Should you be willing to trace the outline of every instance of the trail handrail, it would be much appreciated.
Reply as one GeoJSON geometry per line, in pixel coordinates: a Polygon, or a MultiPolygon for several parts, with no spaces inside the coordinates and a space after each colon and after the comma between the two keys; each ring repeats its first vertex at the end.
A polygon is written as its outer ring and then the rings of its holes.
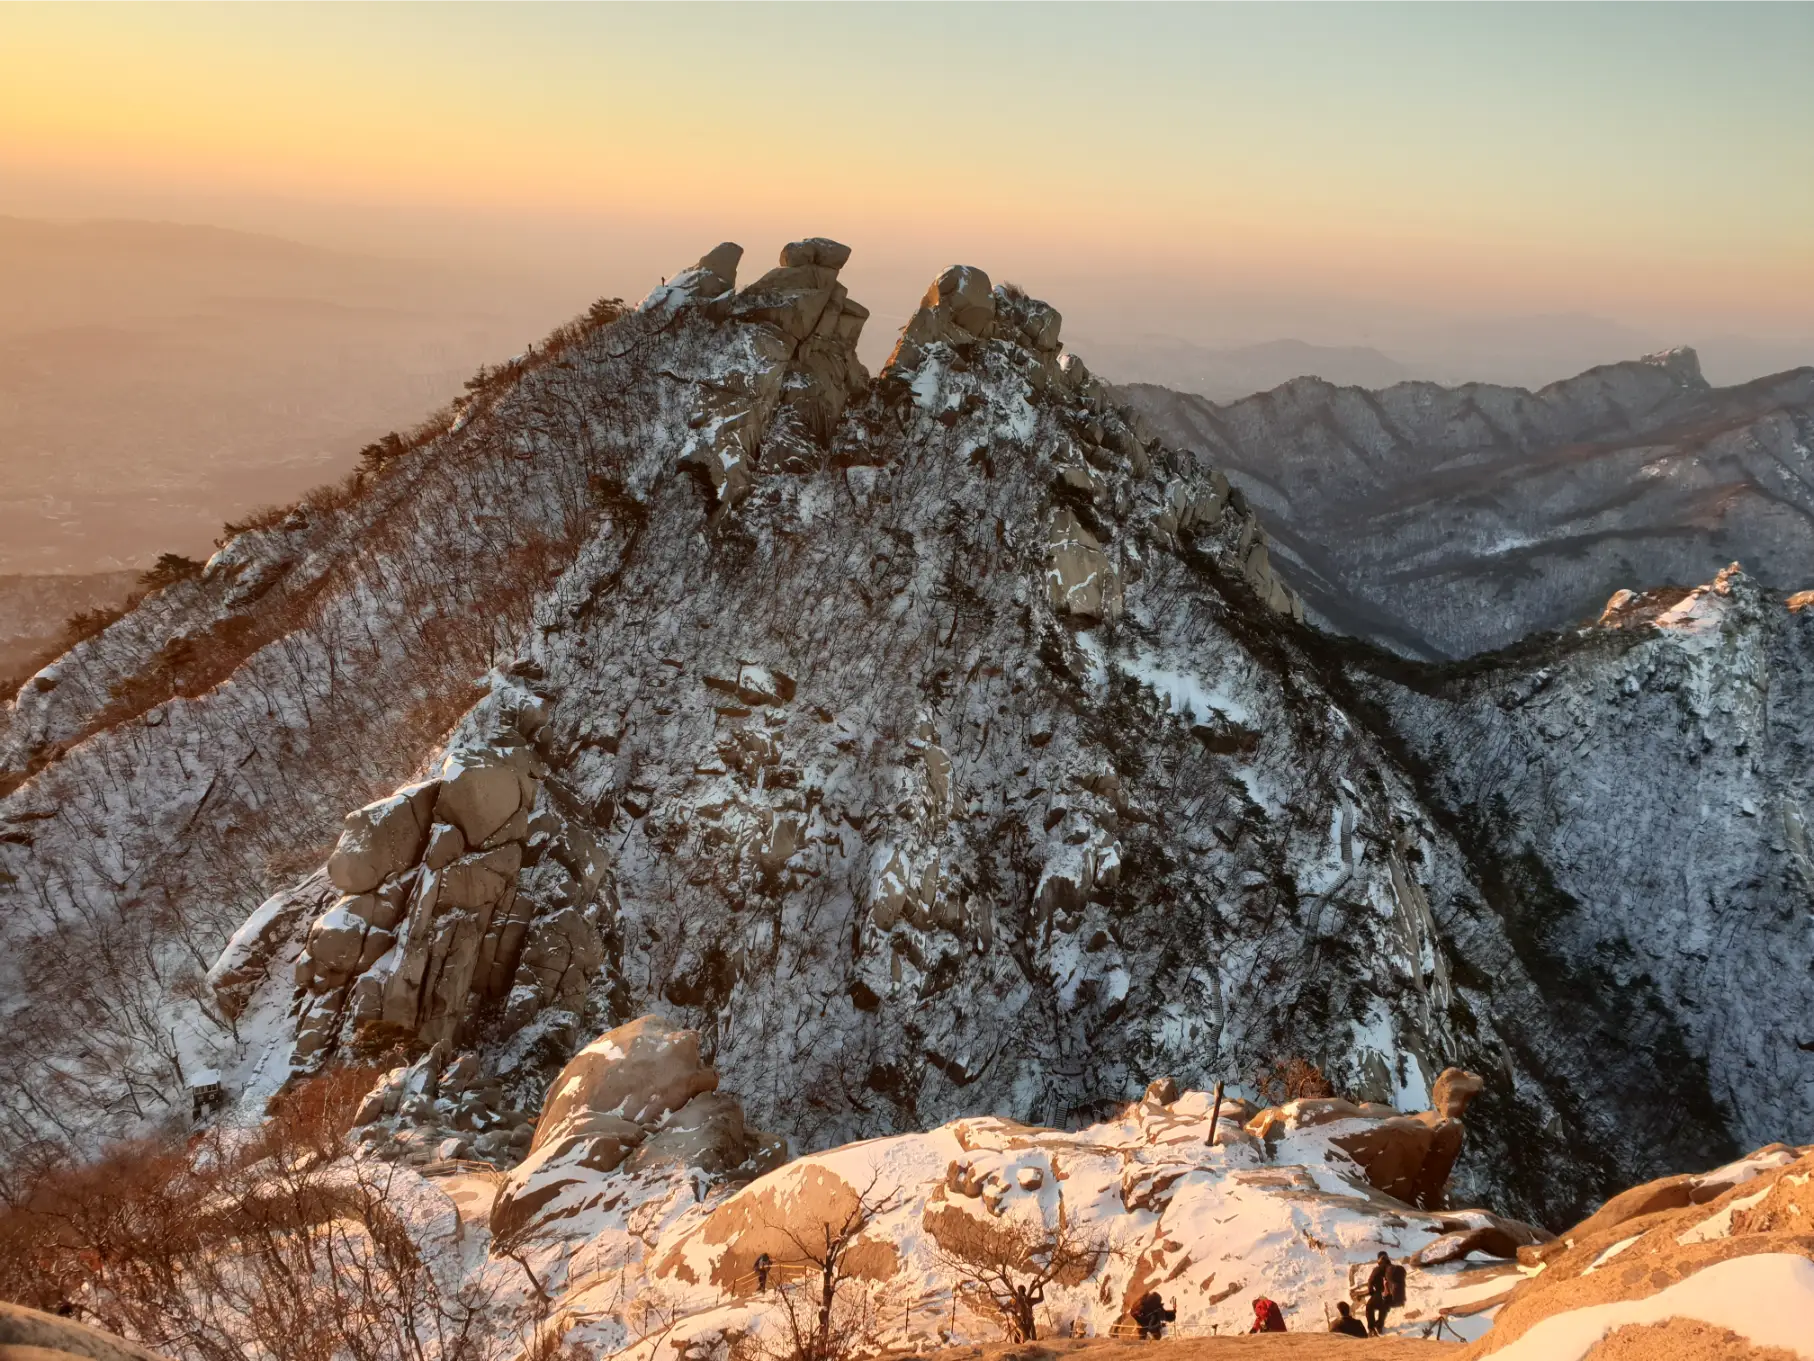
{"type": "MultiPolygon", "coordinates": [[[[777,1262],[770,1266],[767,1272],[769,1287],[783,1284],[790,1280],[812,1279],[820,1274],[820,1268],[812,1263],[792,1262],[777,1262]]],[[[759,1273],[752,1271],[734,1279],[727,1289],[734,1298],[759,1293],[755,1287],[759,1279],[759,1273]]]]}

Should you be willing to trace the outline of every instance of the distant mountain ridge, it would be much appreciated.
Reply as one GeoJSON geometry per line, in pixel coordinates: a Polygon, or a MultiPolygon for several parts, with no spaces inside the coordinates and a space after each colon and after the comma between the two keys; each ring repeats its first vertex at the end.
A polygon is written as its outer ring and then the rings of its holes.
{"type": "Polygon", "coordinates": [[[1418,377],[1418,372],[1378,349],[1362,345],[1322,345],[1291,338],[1227,347],[1212,347],[1169,338],[1089,345],[1089,352],[1100,372],[1111,379],[1137,377],[1141,380],[1228,401],[1277,386],[1298,376],[1314,374],[1339,385],[1384,386],[1418,377]]]}
{"type": "Polygon", "coordinates": [[[1534,391],[1483,384],[1449,388],[1417,381],[1371,391],[1304,377],[1230,404],[1139,383],[1122,390],[1164,436],[1229,474],[1273,537],[1273,550],[1312,611],[1334,627],[1410,655],[1453,658],[1502,647],[1536,630],[1554,629],[1596,615],[1613,590],[1703,581],[1736,558],[1765,586],[1789,592],[1814,580],[1814,367],[1722,389],[1707,384],[1693,349],[1682,348],[1599,368],[1534,391]]]}

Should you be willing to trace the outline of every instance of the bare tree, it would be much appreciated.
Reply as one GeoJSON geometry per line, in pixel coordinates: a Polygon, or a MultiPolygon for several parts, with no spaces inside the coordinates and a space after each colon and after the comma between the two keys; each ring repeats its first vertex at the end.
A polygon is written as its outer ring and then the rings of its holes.
{"type": "Polygon", "coordinates": [[[987,1219],[960,1210],[941,1215],[935,1232],[936,1256],[941,1265],[954,1274],[996,1315],[1012,1343],[1037,1340],[1036,1306],[1044,1301],[1047,1284],[1077,1284],[1095,1273],[1112,1252],[1105,1241],[1085,1234],[1067,1221],[1061,1205],[1058,1225],[1050,1228],[1041,1221],[987,1219]]]}
{"type": "Polygon", "coordinates": [[[822,1219],[810,1226],[764,1218],[763,1226],[788,1241],[793,1264],[807,1269],[808,1281],[780,1287],[779,1294],[788,1328],[785,1361],[840,1361],[851,1354],[868,1331],[867,1310],[840,1301],[840,1289],[850,1277],[849,1251],[874,1220],[898,1207],[899,1191],[878,1192],[881,1170],[872,1168],[870,1179],[835,1219],[822,1219]]]}

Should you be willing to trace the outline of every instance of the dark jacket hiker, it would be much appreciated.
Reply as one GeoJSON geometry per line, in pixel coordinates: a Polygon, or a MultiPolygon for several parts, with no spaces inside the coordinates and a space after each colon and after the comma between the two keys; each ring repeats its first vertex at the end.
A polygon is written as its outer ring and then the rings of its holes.
{"type": "Polygon", "coordinates": [[[1406,1274],[1403,1265],[1393,1264],[1387,1252],[1381,1251],[1369,1275],[1366,1311],[1368,1332],[1374,1335],[1381,1335],[1390,1309],[1404,1306],[1406,1291],[1406,1274]]]}
{"type": "Polygon", "coordinates": [[[1137,1304],[1132,1316],[1139,1329],[1139,1335],[1143,1338],[1159,1339],[1163,1336],[1165,1325],[1176,1318],[1175,1309],[1167,1308],[1157,1292],[1147,1292],[1137,1304]]]}

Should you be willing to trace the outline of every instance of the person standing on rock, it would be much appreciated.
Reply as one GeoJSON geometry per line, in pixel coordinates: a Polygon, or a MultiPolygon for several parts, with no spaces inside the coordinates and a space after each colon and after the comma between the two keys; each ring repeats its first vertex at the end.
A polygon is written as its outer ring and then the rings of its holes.
{"type": "Polygon", "coordinates": [[[757,1279],[758,1293],[766,1293],[768,1276],[772,1263],[769,1253],[763,1252],[755,1259],[754,1268],[757,1279]]]}
{"type": "Polygon", "coordinates": [[[1350,1304],[1346,1300],[1337,1302],[1338,1319],[1330,1325],[1330,1332],[1364,1339],[1369,1335],[1366,1326],[1352,1315],[1350,1304]]]}
{"type": "Polygon", "coordinates": [[[1381,1251],[1369,1276],[1366,1311],[1368,1332],[1375,1336],[1383,1335],[1389,1310],[1404,1305],[1406,1275],[1403,1267],[1392,1262],[1387,1252],[1381,1251]]]}

